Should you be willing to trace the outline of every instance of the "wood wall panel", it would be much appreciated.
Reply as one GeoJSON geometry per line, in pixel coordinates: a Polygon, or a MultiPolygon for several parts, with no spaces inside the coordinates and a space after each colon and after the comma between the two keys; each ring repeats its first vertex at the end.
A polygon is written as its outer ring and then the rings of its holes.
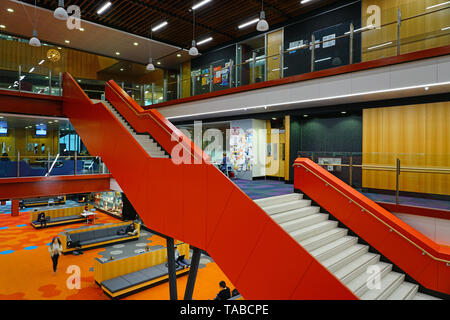
{"type": "MultiPolygon", "coordinates": [[[[450,130],[448,124],[450,120],[450,102],[440,102],[440,103],[369,109],[365,109],[363,113],[363,165],[395,167],[397,157],[401,162],[401,167],[440,169],[450,170],[450,130]]],[[[450,194],[450,174],[436,173],[402,172],[400,176],[400,191],[437,194],[450,194]]],[[[363,188],[395,190],[396,182],[395,170],[384,170],[384,171],[365,169],[363,173],[363,188]]]]}
{"type": "MultiPolygon", "coordinates": [[[[442,31],[441,29],[449,26],[450,16],[450,8],[442,11],[405,21],[403,21],[400,31],[401,54],[447,45],[450,43],[450,30],[442,31]]],[[[371,5],[378,5],[381,9],[381,25],[397,21],[397,9],[400,8],[402,15],[402,19],[414,16],[422,13],[436,10],[437,8],[426,10],[428,6],[438,4],[439,2],[432,0],[362,0],[362,27],[367,26],[368,17],[367,8],[371,5]]],[[[363,32],[362,39],[362,61],[368,61],[393,56],[397,54],[396,41],[397,43],[397,23],[381,28],[363,32]],[[394,43],[380,49],[368,50],[369,47],[389,42],[391,41],[394,43]]]]}
{"type": "Polygon", "coordinates": [[[267,81],[278,79],[280,79],[281,75],[280,64],[280,58],[279,53],[282,46],[283,40],[283,30],[280,30],[267,34],[267,56],[271,58],[267,59],[267,81]],[[279,56],[273,56],[277,54],[279,56]]]}
{"type": "Polygon", "coordinates": [[[182,98],[190,97],[191,95],[191,65],[190,60],[182,64],[182,68],[181,72],[182,74],[181,80],[182,78],[182,98]]]}

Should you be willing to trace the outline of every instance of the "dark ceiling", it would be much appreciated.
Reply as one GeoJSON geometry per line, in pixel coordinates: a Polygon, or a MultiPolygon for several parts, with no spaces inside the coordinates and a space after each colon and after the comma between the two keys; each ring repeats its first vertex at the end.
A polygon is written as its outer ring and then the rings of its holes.
{"type": "MultiPolygon", "coordinates": [[[[155,25],[164,20],[168,21],[168,26],[154,33],[153,39],[184,48],[189,48],[193,37],[193,15],[190,8],[202,0],[187,1],[183,0],[111,0],[112,6],[102,14],[98,16],[97,11],[108,0],[65,0],[65,7],[76,5],[80,7],[82,19],[113,28],[146,37],[150,37],[151,25],[155,25]]],[[[258,17],[261,9],[261,0],[212,0],[211,2],[196,10],[195,18],[196,22],[195,33],[196,40],[200,40],[206,37],[212,36],[213,40],[202,46],[200,50],[204,51],[254,34],[256,30],[256,24],[243,29],[238,29],[238,25],[258,17]]],[[[305,4],[300,4],[300,0],[267,0],[263,2],[266,18],[271,27],[292,21],[297,17],[320,7],[336,2],[338,0],[313,0],[305,4]]],[[[52,10],[57,8],[58,0],[37,0],[38,6],[52,10]]],[[[23,0],[23,2],[34,4],[35,0],[23,0]]]]}

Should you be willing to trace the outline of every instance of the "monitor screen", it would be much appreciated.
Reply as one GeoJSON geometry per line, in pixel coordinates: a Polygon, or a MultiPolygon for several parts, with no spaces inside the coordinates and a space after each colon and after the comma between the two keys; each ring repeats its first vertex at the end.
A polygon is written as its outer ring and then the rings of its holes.
{"type": "Polygon", "coordinates": [[[7,121],[0,121],[0,135],[7,135],[8,131],[7,121]]]}
{"type": "Polygon", "coordinates": [[[47,131],[46,124],[38,124],[40,125],[36,125],[36,136],[45,136],[47,135],[47,131]]]}

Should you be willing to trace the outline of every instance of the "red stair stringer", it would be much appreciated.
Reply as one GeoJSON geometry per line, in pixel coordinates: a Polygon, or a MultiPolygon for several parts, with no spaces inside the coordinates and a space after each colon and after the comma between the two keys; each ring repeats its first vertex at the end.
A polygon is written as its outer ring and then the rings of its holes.
{"type": "MultiPolygon", "coordinates": [[[[183,138],[182,144],[197,161],[203,160],[201,164],[174,164],[171,159],[151,158],[119,121],[103,103],[93,103],[67,72],[64,76],[64,87],[63,112],[69,119],[91,154],[100,155],[146,225],[151,229],[207,251],[225,274],[245,299],[277,300],[282,299],[358,299],[355,295],[292,238],[255,203],[214,166],[206,162],[207,158],[191,141],[183,138]]],[[[111,80],[106,86],[106,98],[133,127],[139,133],[148,132],[170,154],[173,147],[179,147],[178,141],[173,141],[169,136],[184,137],[181,132],[155,110],[145,111],[111,80]]]]}

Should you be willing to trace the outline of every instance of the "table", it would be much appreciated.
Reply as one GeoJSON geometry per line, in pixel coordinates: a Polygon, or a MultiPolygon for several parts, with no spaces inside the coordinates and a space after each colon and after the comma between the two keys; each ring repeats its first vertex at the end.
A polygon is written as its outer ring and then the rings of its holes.
{"type": "Polygon", "coordinates": [[[86,220],[86,224],[88,224],[88,218],[88,217],[93,216],[93,224],[95,224],[95,216],[98,214],[95,212],[85,211],[81,213],[81,217],[82,216],[87,218],[86,220]]]}

